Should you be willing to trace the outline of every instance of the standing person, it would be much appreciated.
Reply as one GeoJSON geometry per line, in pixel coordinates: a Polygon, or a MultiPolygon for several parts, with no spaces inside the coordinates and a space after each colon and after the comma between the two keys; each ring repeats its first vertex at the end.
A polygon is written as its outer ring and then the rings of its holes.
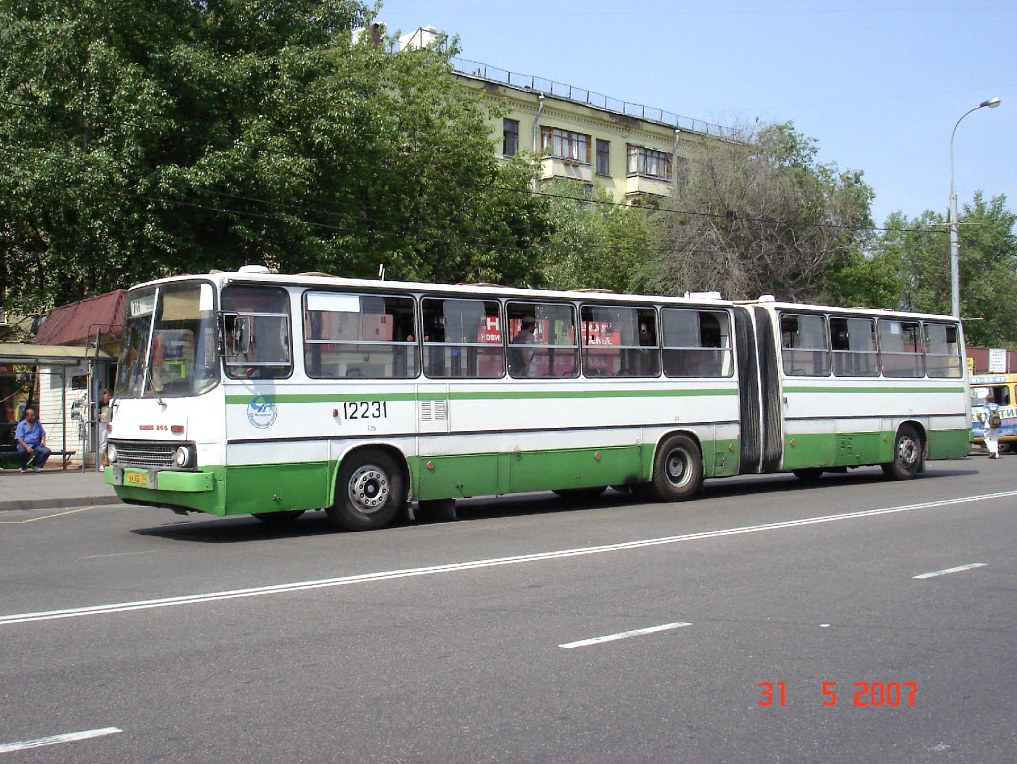
{"type": "Polygon", "coordinates": [[[30,465],[36,473],[42,469],[52,452],[46,446],[46,433],[41,422],[38,422],[36,409],[29,405],[25,410],[23,420],[17,425],[16,434],[17,451],[21,460],[21,472],[27,472],[30,465]]]}
{"type": "Polygon", "coordinates": [[[999,459],[998,437],[1001,424],[1001,419],[998,405],[996,404],[993,391],[989,389],[986,393],[983,406],[982,420],[984,429],[984,441],[989,453],[989,459],[999,459]]]}
{"type": "Polygon", "coordinates": [[[534,346],[535,336],[536,320],[532,317],[527,316],[522,319],[520,329],[511,342],[509,355],[510,371],[513,377],[527,377],[532,376],[534,371],[533,366],[536,350],[534,346]]]}
{"type": "Polygon", "coordinates": [[[103,466],[108,466],[108,460],[106,455],[108,444],[109,424],[111,420],[112,410],[110,403],[110,392],[107,387],[102,392],[98,405],[98,428],[99,442],[98,446],[99,450],[98,457],[103,466]]]}

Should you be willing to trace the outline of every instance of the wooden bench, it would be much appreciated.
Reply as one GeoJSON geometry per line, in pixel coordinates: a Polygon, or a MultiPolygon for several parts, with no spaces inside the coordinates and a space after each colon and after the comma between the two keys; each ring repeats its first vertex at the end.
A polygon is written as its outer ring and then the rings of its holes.
{"type": "MultiPolygon", "coordinates": [[[[66,470],[68,463],[75,453],[76,455],[76,450],[51,450],[50,457],[58,456],[62,458],[61,467],[66,470]]],[[[0,458],[7,457],[18,457],[17,446],[5,444],[0,446],[0,458]]]]}

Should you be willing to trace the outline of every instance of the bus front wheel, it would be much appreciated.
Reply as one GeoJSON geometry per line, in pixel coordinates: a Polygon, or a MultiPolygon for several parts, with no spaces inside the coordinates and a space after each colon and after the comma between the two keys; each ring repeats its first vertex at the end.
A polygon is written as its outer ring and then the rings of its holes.
{"type": "Polygon", "coordinates": [[[912,425],[902,425],[897,433],[894,446],[893,460],[891,463],[880,465],[885,475],[897,480],[905,480],[913,478],[917,475],[921,468],[924,446],[920,436],[912,425]]]}
{"type": "Polygon", "coordinates": [[[394,458],[381,450],[367,450],[353,453],[343,459],[337,479],[334,503],[325,510],[333,525],[341,529],[355,531],[379,529],[389,525],[406,502],[407,488],[405,475],[394,458]]]}
{"type": "Polygon", "coordinates": [[[672,435],[662,442],[655,457],[652,484],[659,498],[665,501],[678,501],[690,499],[700,490],[703,479],[703,467],[701,453],[695,441],[684,435],[672,435]]]}

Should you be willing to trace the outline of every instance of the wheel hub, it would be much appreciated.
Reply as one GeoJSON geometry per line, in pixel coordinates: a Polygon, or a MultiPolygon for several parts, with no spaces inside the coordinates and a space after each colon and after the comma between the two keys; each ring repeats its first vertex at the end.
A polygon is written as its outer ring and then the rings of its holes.
{"type": "Polygon", "coordinates": [[[668,480],[675,485],[681,485],[687,477],[687,466],[686,461],[680,452],[672,452],[668,457],[665,464],[665,469],[668,480]]]}
{"type": "Polygon", "coordinates": [[[918,460],[918,446],[914,440],[908,438],[902,440],[898,447],[898,452],[900,460],[905,464],[912,465],[918,460]]]}
{"type": "Polygon", "coordinates": [[[357,509],[366,514],[370,514],[379,510],[386,502],[390,493],[390,485],[387,475],[377,467],[370,465],[365,465],[356,470],[349,480],[348,492],[351,502],[357,509]]]}

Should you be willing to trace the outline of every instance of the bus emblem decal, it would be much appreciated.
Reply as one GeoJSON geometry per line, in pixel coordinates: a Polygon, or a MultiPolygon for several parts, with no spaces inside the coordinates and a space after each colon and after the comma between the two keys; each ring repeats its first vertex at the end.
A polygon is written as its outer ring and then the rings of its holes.
{"type": "Polygon", "coordinates": [[[266,429],[272,426],[275,422],[278,415],[277,405],[267,396],[259,394],[252,398],[247,408],[247,418],[253,426],[259,429],[266,429]]]}

